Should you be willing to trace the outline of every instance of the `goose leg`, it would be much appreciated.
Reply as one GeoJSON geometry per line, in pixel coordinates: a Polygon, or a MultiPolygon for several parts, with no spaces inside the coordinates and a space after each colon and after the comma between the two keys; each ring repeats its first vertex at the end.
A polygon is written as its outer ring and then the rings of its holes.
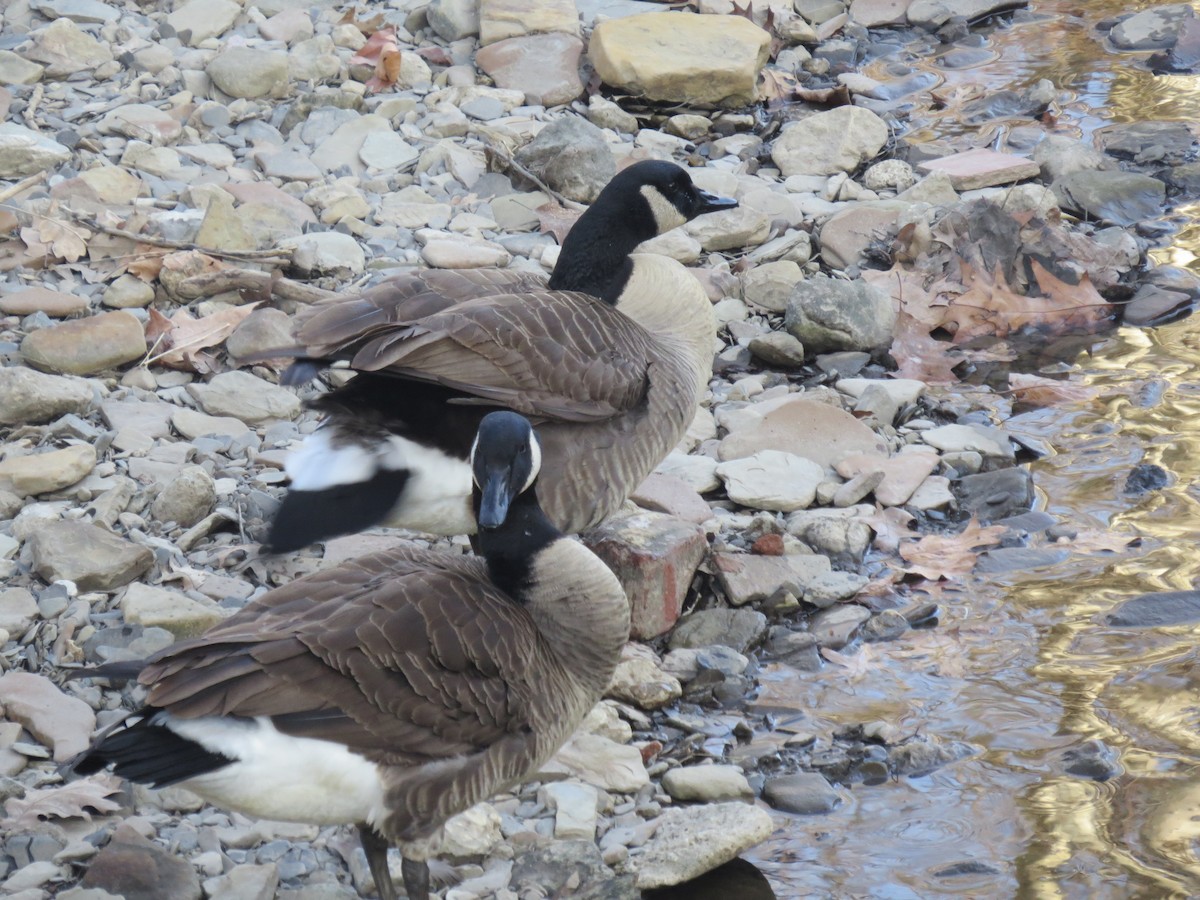
{"type": "Polygon", "coordinates": [[[398,900],[398,896],[390,875],[387,860],[388,842],[383,838],[370,826],[363,824],[358,829],[361,843],[365,853],[370,871],[375,881],[377,893],[381,900],[398,900]]]}
{"type": "Polygon", "coordinates": [[[409,900],[429,900],[430,871],[427,862],[423,860],[418,861],[402,858],[402,875],[405,887],[409,900]]]}

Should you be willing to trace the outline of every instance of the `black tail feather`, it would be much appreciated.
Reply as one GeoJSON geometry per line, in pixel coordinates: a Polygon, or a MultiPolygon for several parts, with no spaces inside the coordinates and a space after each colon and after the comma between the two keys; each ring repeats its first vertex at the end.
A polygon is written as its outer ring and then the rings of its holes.
{"type": "Polygon", "coordinates": [[[74,761],[71,767],[77,774],[90,775],[112,765],[115,773],[125,779],[158,788],[168,786],[224,767],[235,760],[214,752],[160,724],[154,724],[151,710],[150,714],[103,737],[74,761]]]}
{"type": "Polygon", "coordinates": [[[380,471],[368,481],[336,486],[317,491],[288,490],[277,512],[264,548],[268,553],[284,553],[296,551],[312,543],[345,534],[355,533],[384,522],[396,504],[409,478],[408,470],[392,471],[380,471]]]}

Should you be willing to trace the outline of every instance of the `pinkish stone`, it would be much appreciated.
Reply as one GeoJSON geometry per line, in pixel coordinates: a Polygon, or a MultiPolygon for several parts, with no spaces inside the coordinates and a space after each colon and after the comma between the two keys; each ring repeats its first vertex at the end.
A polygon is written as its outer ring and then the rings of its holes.
{"type": "Polygon", "coordinates": [[[629,497],[633,502],[645,509],[670,515],[688,521],[700,524],[712,517],[712,510],[692,486],[680,478],[662,473],[652,473],[645,480],[629,497]]]}
{"type": "Polygon", "coordinates": [[[42,743],[52,748],[54,760],[62,762],[70,759],[87,748],[95,723],[95,714],[88,704],[61,691],[54,683],[44,676],[20,671],[10,671],[0,678],[0,702],[7,718],[22,725],[42,743]]]}
{"type": "Polygon", "coordinates": [[[707,552],[708,544],[704,531],[695,524],[655,512],[636,512],[612,517],[583,536],[585,544],[614,571],[625,590],[631,606],[631,638],[645,640],[668,631],[678,618],[695,572],[707,552]]]}
{"type": "Polygon", "coordinates": [[[941,172],[949,176],[953,187],[960,191],[1010,184],[1038,176],[1040,172],[1039,166],[1031,160],[1010,154],[1000,153],[984,148],[978,148],[921,163],[917,169],[926,174],[941,172]]]}
{"type": "Polygon", "coordinates": [[[499,41],[482,48],[476,54],[476,64],[490,76],[499,88],[519,90],[525,93],[527,103],[553,106],[568,103],[581,95],[584,87],[579,75],[579,63],[583,48],[583,42],[572,34],[554,33],[530,35],[499,41]]]}
{"type": "Polygon", "coordinates": [[[88,309],[88,302],[86,298],[37,286],[5,294],[0,300],[0,312],[9,315],[29,315],[40,312],[52,317],[65,317],[82,313],[88,309]]]}
{"type": "Polygon", "coordinates": [[[723,439],[719,447],[719,456],[722,461],[745,458],[763,450],[776,450],[804,457],[830,469],[847,456],[862,453],[886,454],[886,444],[867,426],[845,411],[832,405],[800,396],[787,400],[769,411],[757,422],[741,427],[723,439]]]}
{"type": "Polygon", "coordinates": [[[877,471],[883,472],[883,479],[874,489],[875,498],[882,506],[900,506],[906,503],[925,480],[936,468],[939,462],[939,455],[931,449],[917,447],[907,448],[891,459],[875,454],[858,454],[844,458],[834,468],[844,478],[850,479],[863,473],[877,471]]]}

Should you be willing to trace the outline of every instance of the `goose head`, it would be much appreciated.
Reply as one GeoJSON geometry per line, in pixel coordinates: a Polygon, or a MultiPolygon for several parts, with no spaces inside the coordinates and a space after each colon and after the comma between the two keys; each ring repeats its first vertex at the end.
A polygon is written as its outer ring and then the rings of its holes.
{"type": "Polygon", "coordinates": [[[489,414],[482,419],[470,455],[478,524],[481,532],[494,532],[503,527],[510,518],[510,509],[516,500],[526,496],[536,504],[531,490],[539,474],[541,463],[541,448],[530,422],[516,412],[498,411],[489,414]]]}
{"type": "Polygon", "coordinates": [[[649,160],[636,163],[619,172],[603,189],[597,199],[579,219],[565,238],[548,287],[555,290],[579,290],[614,303],[620,292],[620,286],[628,276],[628,257],[638,245],[706,213],[735,208],[738,204],[736,200],[715,195],[697,187],[685,169],[671,162],[649,160]]]}

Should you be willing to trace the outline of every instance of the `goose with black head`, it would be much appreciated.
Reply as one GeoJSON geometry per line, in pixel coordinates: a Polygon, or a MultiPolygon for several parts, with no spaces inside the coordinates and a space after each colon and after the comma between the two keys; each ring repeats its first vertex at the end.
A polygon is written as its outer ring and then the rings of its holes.
{"type": "Polygon", "coordinates": [[[674,259],[633,252],[640,243],[703,214],[737,205],[698,189],[684,169],[669,162],[635,163],[617,175],[568,233],[548,286],[534,275],[497,269],[413,271],[357,296],[316,305],[297,328],[297,360],[284,376],[285,383],[303,383],[324,366],[342,362],[357,373],[349,382],[313,402],[326,415],[322,425],[285,464],[291,481],[266,542],[270,550],[282,552],[381,523],[439,534],[474,534],[477,525],[468,501],[471,474],[465,460],[481,417],[496,409],[511,409],[532,418],[541,436],[543,453],[540,497],[549,518],[567,534],[585,530],[610,514],[682,438],[710,377],[716,326],[709,300],[695,277],[674,259]]]}
{"type": "Polygon", "coordinates": [[[389,843],[400,846],[404,884],[410,900],[425,900],[429,894],[428,861],[442,826],[452,816],[530,776],[567,739],[607,687],[629,632],[629,607],[620,585],[606,566],[580,543],[561,534],[542,511],[537,497],[542,449],[528,420],[512,412],[494,412],[482,419],[470,458],[480,557],[398,548],[350,561],[273,589],[196,639],[176,644],[146,661],[137,678],[149,691],[144,707],[95,742],[73,765],[83,775],[111,765],[120,776],[156,787],[180,784],[219,806],[274,820],[357,826],[381,898],[396,899],[386,860],[389,843]]]}

